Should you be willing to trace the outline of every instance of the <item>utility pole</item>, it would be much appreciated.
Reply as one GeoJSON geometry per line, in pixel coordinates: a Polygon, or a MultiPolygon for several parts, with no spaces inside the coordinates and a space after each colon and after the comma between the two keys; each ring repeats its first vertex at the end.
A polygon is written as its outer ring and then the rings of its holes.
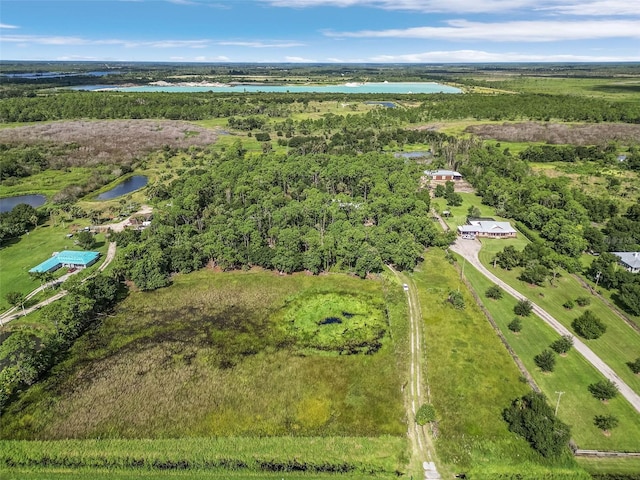
{"type": "Polygon", "coordinates": [[[566,392],[561,391],[557,391],[554,393],[558,394],[557,404],[556,405],[555,412],[555,416],[557,416],[558,408],[559,408],[560,400],[561,396],[566,392]]]}

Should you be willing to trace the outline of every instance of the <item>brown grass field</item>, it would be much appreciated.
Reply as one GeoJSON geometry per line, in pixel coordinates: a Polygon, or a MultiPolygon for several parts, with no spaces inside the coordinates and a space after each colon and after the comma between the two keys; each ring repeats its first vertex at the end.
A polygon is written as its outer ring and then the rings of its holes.
{"type": "Polygon", "coordinates": [[[176,148],[187,148],[191,146],[205,146],[216,142],[218,135],[214,130],[201,127],[188,122],[161,120],[74,120],[22,126],[0,130],[0,142],[11,144],[75,144],[76,148],[67,150],[51,163],[54,168],[66,166],[89,166],[108,163],[130,162],[139,157],[166,146],[176,148]]]}
{"type": "Polygon", "coordinates": [[[493,139],[501,141],[520,142],[543,142],[553,144],[597,145],[613,141],[618,141],[624,143],[636,143],[640,141],[640,125],[626,124],[577,124],[573,125],[561,123],[539,123],[535,122],[517,123],[505,122],[501,124],[492,124],[488,123],[468,126],[464,132],[475,134],[484,139],[493,139]]]}

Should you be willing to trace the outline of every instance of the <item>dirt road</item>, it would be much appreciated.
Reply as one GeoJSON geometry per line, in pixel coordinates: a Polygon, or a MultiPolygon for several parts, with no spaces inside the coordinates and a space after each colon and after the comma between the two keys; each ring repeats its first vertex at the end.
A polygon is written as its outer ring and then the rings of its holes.
{"type": "MultiPolygon", "coordinates": [[[[583,342],[574,336],[573,333],[542,308],[532,302],[533,312],[553,328],[561,335],[570,335],[574,340],[574,348],[581,354],[599,371],[608,379],[617,385],[621,395],[628,400],[635,409],[640,413],[640,396],[636,393],[603,361],[583,342]]],[[[519,300],[526,298],[526,297],[491,273],[479,260],[478,255],[482,244],[477,240],[467,240],[458,238],[450,248],[454,252],[460,255],[486,277],[499,286],[510,295],[519,300]]]]}
{"type": "Polygon", "coordinates": [[[431,436],[423,426],[418,425],[415,421],[417,410],[424,403],[429,401],[429,394],[428,387],[425,392],[423,384],[422,367],[424,361],[422,327],[422,313],[415,285],[411,279],[405,275],[388,266],[399,281],[408,287],[405,291],[409,308],[410,334],[410,343],[411,347],[409,387],[404,387],[408,424],[408,435],[411,441],[412,449],[412,458],[421,463],[425,479],[440,479],[441,477],[435,466],[435,449],[431,436]]]}

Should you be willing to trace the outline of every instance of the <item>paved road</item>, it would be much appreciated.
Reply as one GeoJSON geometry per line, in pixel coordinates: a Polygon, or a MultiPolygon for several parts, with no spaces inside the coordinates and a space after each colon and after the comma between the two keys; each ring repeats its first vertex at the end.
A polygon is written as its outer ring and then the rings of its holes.
{"type": "MultiPolygon", "coordinates": [[[[533,311],[537,315],[553,328],[561,335],[570,335],[574,340],[574,348],[580,353],[599,371],[607,378],[612,381],[617,385],[621,395],[625,397],[638,412],[640,412],[640,396],[635,392],[603,361],[584,343],[573,335],[573,333],[565,327],[552,316],[532,301],[533,311]]],[[[518,300],[525,299],[526,297],[491,273],[479,260],[478,255],[482,244],[477,240],[467,240],[458,238],[450,249],[460,255],[476,268],[486,277],[504,290],[518,300]]]]}
{"type": "MultiPolygon", "coordinates": [[[[26,309],[22,310],[16,312],[17,308],[14,308],[0,315],[0,327],[12,320],[26,315],[67,295],[69,293],[65,290],[62,290],[54,295],[26,309]]],[[[56,284],[60,284],[72,275],[79,272],[81,270],[77,270],[66,274],[55,280],[55,281],[37,288],[25,297],[28,299],[34,296],[45,288],[56,284]]],[[[115,257],[116,251],[116,243],[112,241],[109,245],[107,254],[102,264],[98,267],[98,271],[103,271],[112,262],[115,257]]]]}
{"type": "Polygon", "coordinates": [[[416,288],[412,280],[392,267],[388,266],[401,283],[405,284],[409,287],[405,291],[409,308],[411,354],[409,388],[403,387],[406,397],[407,417],[409,425],[408,433],[412,446],[412,458],[420,462],[426,480],[436,480],[441,478],[434,461],[435,457],[435,449],[432,439],[423,426],[418,425],[415,421],[417,409],[425,402],[424,398],[429,396],[428,387],[425,395],[423,386],[421,368],[424,359],[422,346],[423,342],[422,329],[422,315],[416,288]]]}

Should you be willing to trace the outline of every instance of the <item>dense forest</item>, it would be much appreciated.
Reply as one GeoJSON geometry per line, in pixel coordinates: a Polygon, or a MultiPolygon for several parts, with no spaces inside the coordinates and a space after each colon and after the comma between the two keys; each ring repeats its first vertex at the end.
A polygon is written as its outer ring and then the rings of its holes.
{"type": "Polygon", "coordinates": [[[151,188],[152,195],[171,204],[167,212],[156,217],[151,228],[143,232],[127,231],[113,236],[122,248],[120,271],[143,289],[151,289],[166,285],[172,272],[190,272],[210,262],[224,269],[259,266],[289,273],[304,270],[317,273],[335,268],[353,272],[362,277],[382,269],[384,263],[392,263],[403,269],[412,269],[426,246],[447,245],[452,238],[437,231],[429,212],[429,190],[415,190],[421,172],[416,164],[384,154],[368,154],[357,157],[318,155],[245,155],[241,149],[236,149],[219,158],[211,157],[208,168],[196,169],[182,176],[167,188],[151,188]]]}

